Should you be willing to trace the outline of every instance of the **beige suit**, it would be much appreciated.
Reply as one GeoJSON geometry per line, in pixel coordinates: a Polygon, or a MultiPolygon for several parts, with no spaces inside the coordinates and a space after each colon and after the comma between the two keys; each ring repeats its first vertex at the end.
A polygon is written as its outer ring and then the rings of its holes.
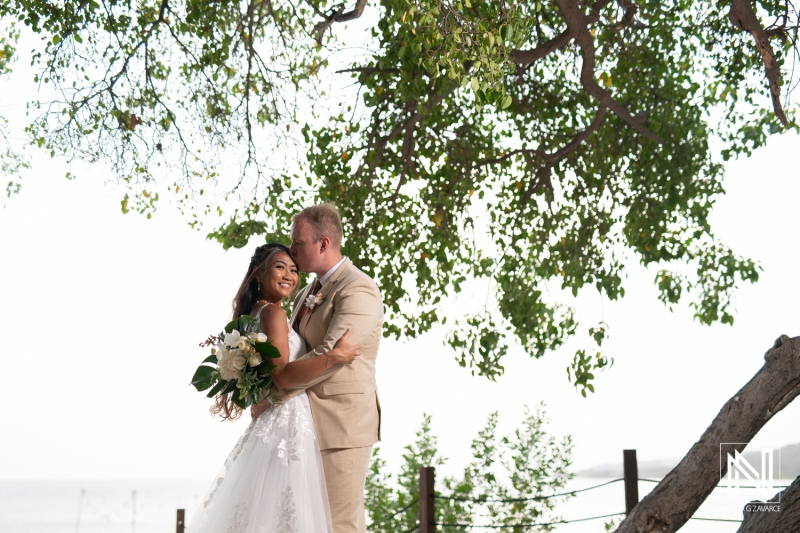
{"type": "MultiPolygon", "coordinates": [[[[365,529],[363,499],[364,483],[373,445],[380,439],[380,406],[376,389],[375,366],[383,322],[383,305],[379,291],[374,281],[345,259],[320,290],[324,300],[310,312],[305,313],[299,324],[299,333],[313,350],[300,358],[312,357],[331,350],[336,342],[348,328],[352,328],[351,341],[362,344],[361,355],[350,365],[336,365],[313,380],[293,389],[307,389],[322,454],[334,528],[334,533],[363,533],[365,529]]],[[[295,299],[292,313],[293,321],[297,317],[312,286],[304,287],[295,299]]]]}

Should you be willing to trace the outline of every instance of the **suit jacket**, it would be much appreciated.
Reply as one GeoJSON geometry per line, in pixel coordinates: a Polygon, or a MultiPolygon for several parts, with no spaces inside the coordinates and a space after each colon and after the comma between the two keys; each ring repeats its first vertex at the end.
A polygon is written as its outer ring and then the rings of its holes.
{"type": "MultiPolygon", "coordinates": [[[[350,341],[362,344],[361,355],[350,365],[335,365],[309,382],[291,389],[307,389],[321,450],[337,448],[351,448],[369,446],[380,440],[380,410],[375,377],[375,363],[381,337],[383,318],[383,303],[376,283],[351,263],[349,259],[345,259],[322,287],[323,301],[303,317],[299,325],[299,332],[312,350],[299,358],[315,357],[332,349],[335,343],[348,328],[352,329],[350,341]]],[[[292,327],[313,285],[307,285],[294,300],[292,315],[292,327]]]]}

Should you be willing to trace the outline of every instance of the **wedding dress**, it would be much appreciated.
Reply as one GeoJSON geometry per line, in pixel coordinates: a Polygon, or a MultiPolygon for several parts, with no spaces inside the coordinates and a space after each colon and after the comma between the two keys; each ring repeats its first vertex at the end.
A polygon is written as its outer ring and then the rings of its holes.
{"type": "MultiPolygon", "coordinates": [[[[332,533],[329,506],[319,447],[307,395],[301,392],[280,405],[271,407],[250,424],[226,460],[223,467],[187,529],[189,533],[332,533]]],[[[304,340],[289,327],[290,362],[306,352],[304,340]]]]}

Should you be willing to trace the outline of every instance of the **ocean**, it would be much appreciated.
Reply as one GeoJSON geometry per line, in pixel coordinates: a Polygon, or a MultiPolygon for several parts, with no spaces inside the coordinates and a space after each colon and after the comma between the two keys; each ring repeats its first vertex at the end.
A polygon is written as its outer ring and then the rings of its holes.
{"type": "MultiPolygon", "coordinates": [[[[186,509],[187,522],[200,504],[212,480],[102,480],[16,481],[0,480],[0,533],[173,533],[176,529],[176,509],[186,509]]],[[[624,511],[624,488],[620,481],[599,488],[579,493],[556,510],[564,520],[582,519],[624,511]]],[[[740,520],[742,507],[753,495],[741,488],[738,495],[731,495],[727,489],[717,488],[694,516],[719,519],[740,520]]],[[[687,533],[728,533],[739,528],[737,523],[690,520],[680,531],[687,533]]],[[[566,533],[604,533],[604,519],[559,524],[556,530],[566,533]]],[[[585,489],[608,481],[608,479],[579,477],[570,481],[569,490],[585,489]]],[[[639,491],[641,498],[654,487],[656,483],[640,482],[639,491]]]]}
{"type": "Polygon", "coordinates": [[[188,516],[200,503],[210,485],[210,480],[110,480],[0,481],[0,533],[173,533],[176,529],[176,509],[185,508],[188,516]]]}

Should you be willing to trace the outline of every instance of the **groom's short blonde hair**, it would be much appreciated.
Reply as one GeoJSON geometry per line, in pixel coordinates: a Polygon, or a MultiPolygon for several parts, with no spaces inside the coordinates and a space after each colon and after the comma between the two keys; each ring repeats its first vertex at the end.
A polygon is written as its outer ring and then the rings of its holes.
{"type": "Polygon", "coordinates": [[[292,224],[300,219],[306,220],[312,227],[314,241],[317,241],[323,237],[329,237],[333,249],[340,250],[343,234],[342,223],[338,211],[334,205],[329,203],[323,203],[306,208],[292,216],[292,224]]]}

